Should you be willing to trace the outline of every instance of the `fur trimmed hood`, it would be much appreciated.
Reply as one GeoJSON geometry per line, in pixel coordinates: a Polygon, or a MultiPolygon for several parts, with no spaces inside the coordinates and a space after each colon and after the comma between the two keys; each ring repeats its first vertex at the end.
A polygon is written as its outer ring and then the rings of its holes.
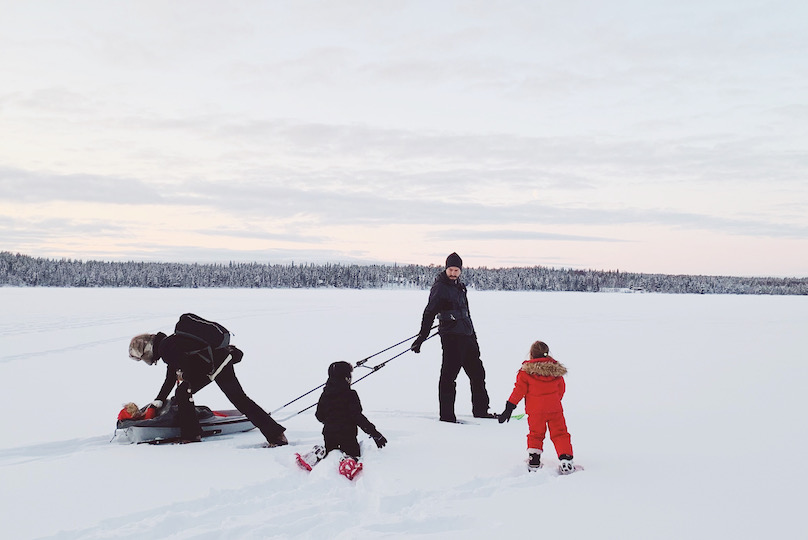
{"type": "Polygon", "coordinates": [[[530,375],[549,377],[563,377],[567,372],[566,367],[549,356],[545,358],[533,359],[523,362],[521,369],[523,371],[530,375]]]}

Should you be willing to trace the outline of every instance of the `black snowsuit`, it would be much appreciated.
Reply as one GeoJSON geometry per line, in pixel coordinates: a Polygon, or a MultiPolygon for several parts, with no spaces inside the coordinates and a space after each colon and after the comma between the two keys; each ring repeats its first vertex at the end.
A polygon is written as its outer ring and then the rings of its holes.
{"type": "Polygon", "coordinates": [[[485,383],[485,372],[480,356],[480,352],[469,310],[466,287],[460,280],[452,281],[443,270],[437,277],[430,291],[429,299],[423,314],[419,339],[427,339],[436,315],[439,320],[439,333],[441,338],[443,354],[439,383],[440,420],[455,422],[456,418],[454,409],[456,393],[456,379],[461,369],[465,371],[470,381],[473,416],[483,416],[487,414],[489,406],[489,398],[485,383]]]}
{"type": "Polygon", "coordinates": [[[350,387],[350,383],[342,376],[330,376],[319,399],[315,415],[318,420],[324,424],[323,433],[325,444],[326,454],[335,449],[340,449],[346,454],[358,460],[361,454],[359,444],[357,440],[358,427],[375,439],[381,436],[377,429],[363,414],[360,400],[357,392],[350,387]]]}
{"type": "MultiPolygon", "coordinates": [[[[181,371],[183,381],[179,385],[175,393],[182,439],[191,440],[202,433],[195,411],[192,395],[211,383],[211,365],[197,355],[188,355],[187,353],[198,349],[198,345],[191,339],[173,334],[169,336],[159,332],[154,340],[155,361],[161,358],[167,364],[166,377],[156,399],[165,401],[178,380],[178,371],[181,371]]],[[[237,347],[231,346],[227,349],[214,350],[214,367],[219,368],[229,354],[232,358],[213,379],[231,403],[255,425],[270,442],[275,441],[286,429],[277,423],[258,405],[246,395],[236,376],[233,365],[241,360],[243,354],[237,347]]]]}

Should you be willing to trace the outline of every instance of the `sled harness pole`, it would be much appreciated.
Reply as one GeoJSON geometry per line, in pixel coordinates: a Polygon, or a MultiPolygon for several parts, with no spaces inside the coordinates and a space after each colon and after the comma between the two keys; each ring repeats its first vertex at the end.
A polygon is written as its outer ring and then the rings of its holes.
{"type": "MultiPolygon", "coordinates": [[[[352,380],[351,386],[368,377],[382,368],[388,363],[408,352],[411,349],[407,349],[377,365],[373,366],[363,366],[371,370],[371,371],[353,382],[352,380]]],[[[280,420],[281,421],[286,421],[316,406],[316,402],[309,406],[280,420]]],[[[325,382],[319,386],[276,410],[280,410],[290,404],[324,386],[325,386],[325,382]]],[[[399,343],[385,350],[399,345],[413,338],[411,337],[406,339],[399,343]]],[[[427,337],[425,341],[439,334],[437,332],[427,337]]],[[[366,362],[370,356],[361,362],[366,362]]],[[[381,351],[375,354],[379,354],[384,351],[381,351]]]]}
{"type": "MultiPolygon", "coordinates": [[[[418,334],[405,338],[405,339],[378,352],[363,359],[357,362],[354,367],[359,367],[361,366],[368,367],[364,365],[368,360],[402,344],[414,338],[418,337],[418,334]]],[[[430,331],[438,326],[439,325],[433,325],[430,331]]],[[[374,371],[379,368],[372,368],[374,371]]]]}
{"type": "Polygon", "coordinates": [[[323,387],[324,387],[325,383],[320,385],[301,395],[287,403],[276,409],[270,412],[270,416],[283,409],[289,405],[310,394],[323,387]]]}
{"type": "MultiPolygon", "coordinates": [[[[374,371],[378,370],[385,364],[394,358],[394,357],[386,361],[378,366],[370,367],[364,365],[368,360],[404,343],[418,336],[420,334],[416,334],[371,355],[357,362],[353,367],[358,367],[363,366],[374,371]]],[[[289,402],[270,412],[271,415],[283,409],[302,398],[324,387],[326,383],[323,383],[318,386],[303,394],[295,398],[289,402]]],[[[396,356],[396,357],[407,352],[405,349],[405,351],[396,356]]],[[[434,329],[437,325],[434,325],[430,330],[434,329]]]]}

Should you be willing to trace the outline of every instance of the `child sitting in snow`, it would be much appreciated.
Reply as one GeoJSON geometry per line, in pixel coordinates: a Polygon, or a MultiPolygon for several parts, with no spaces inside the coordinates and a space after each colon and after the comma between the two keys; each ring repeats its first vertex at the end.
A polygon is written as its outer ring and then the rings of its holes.
{"type": "Polygon", "coordinates": [[[316,446],[313,450],[304,456],[298,455],[298,462],[305,468],[309,469],[332,450],[339,449],[345,454],[339,468],[341,474],[351,479],[361,470],[362,466],[358,461],[360,457],[360,446],[357,440],[358,427],[372,437],[378,448],[384,447],[388,441],[363,414],[359,397],[356,391],[351,388],[353,365],[340,361],[331,364],[328,369],[328,379],[318,403],[315,416],[323,424],[324,448],[316,446]]]}
{"type": "Polygon", "coordinates": [[[128,420],[146,420],[155,418],[157,415],[157,409],[150,405],[145,409],[141,411],[137,404],[130,402],[125,404],[119,413],[118,418],[119,421],[128,420]]]}
{"type": "Polygon", "coordinates": [[[541,467],[541,457],[544,439],[547,427],[560,461],[559,470],[563,475],[574,471],[573,454],[570,435],[568,432],[561,402],[565,391],[564,376],[567,372],[566,368],[550,356],[549,348],[543,341],[535,341],[530,348],[530,360],[524,361],[518,374],[513,392],[506,403],[505,410],[498,418],[499,423],[509,422],[512,412],[523,397],[528,418],[529,432],[527,436],[527,443],[529,460],[528,466],[531,471],[541,467]]]}

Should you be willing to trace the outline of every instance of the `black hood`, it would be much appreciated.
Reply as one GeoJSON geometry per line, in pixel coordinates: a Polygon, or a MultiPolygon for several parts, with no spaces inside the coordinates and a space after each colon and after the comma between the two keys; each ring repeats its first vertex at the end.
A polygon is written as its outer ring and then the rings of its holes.
{"type": "Polygon", "coordinates": [[[352,376],[353,366],[347,362],[339,361],[331,364],[328,369],[328,379],[325,386],[328,388],[349,387],[350,385],[349,378],[352,376]]]}

